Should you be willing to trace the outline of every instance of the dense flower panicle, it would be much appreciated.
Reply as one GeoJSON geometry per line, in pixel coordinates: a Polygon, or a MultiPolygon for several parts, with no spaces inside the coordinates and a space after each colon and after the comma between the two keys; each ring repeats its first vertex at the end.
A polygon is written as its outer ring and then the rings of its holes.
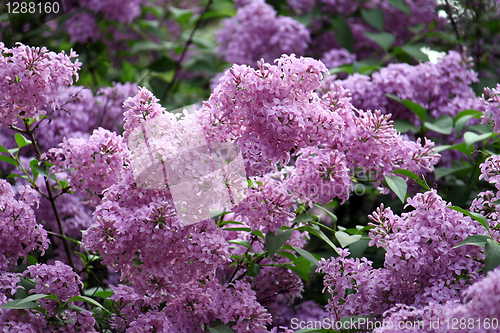
{"type": "Polygon", "coordinates": [[[497,84],[496,88],[485,88],[485,93],[489,98],[487,99],[483,97],[484,100],[485,110],[484,114],[482,116],[482,123],[487,123],[492,121],[494,125],[494,133],[500,133],[500,84],[497,84]]]}
{"type": "Polygon", "coordinates": [[[69,179],[72,187],[81,191],[85,194],[86,198],[95,203],[100,201],[99,197],[105,189],[118,182],[125,167],[128,163],[128,150],[122,138],[115,133],[101,128],[93,132],[88,141],[83,139],[73,139],[65,140],[60,144],[60,148],[52,148],[46,155],[50,161],[54,163],[54,167],[55,172],[66,169],[69,173],[69,179]]]}
{"type": "Polygon", "coordinates": [[[36,132],[41,149],[49,149],[55,147],[62,142],[64,137],[65,139],[75,138],[88,139],[93,130],[102,127],[111,131],[120,132],[120,128],[123,124],[123,102],[130,96],[134,95],[138,89],[136,84],[127,83],[125,84],[118,83],[110,87],[104,87],[99,89],[95,95],[87,88],[79,86],[72,86],[67,89],[59,89],[59,107],[48,115],[46,119],[41,122],[36,132]]]}
{"type": "Polygon", "coordinates": [[[97,26],[95,16],[88,12],[79,12],[70,17],[65,23],[66,29],[70,36],[70,42],[73,43],[78,42],[82,43],[86,43],[89,41],[95,41],[99,35],[99,30],[97,26]]]}
{"type": "Polygon", "coordinates": [[[143,87],[139,87],[139,92],[133,97],[127,98],[123,104],[124,109],[127,110],[123,113],[124,119],[124,130],[123,137],[127,140],[129,136],[135,128],[139,127],[147,120],[157,117],[165,112],[165,109],[158,103],[159,99],[154,96],[150,91],[143,87]]]}
{"type": "Polygon", "coordinates": [[[370,246],[384,247],[386,251],[383,269],[373,269],[371,261],[348,258],[349,251],[342,249],[340,257],[322,260],[317,271],[325,274],[324,287],[333,295],[326,309],[336,321],[345,316],[362,315],[381,315],[386,311],[401,304],[420,308],[432,302],[460,301],[460,291],[480,279],[479,272],[484,255],[478,247],[463,246],[456,249],[452,248],[469,236],[486,232],[482,226],[467,216],[450,209],[448,204],[439,197],[435,189],[408,199],[408,205],[415,209],[411,212],[395,215],[390,208],[381,207],[369,217],[374,223],[375,228],[370,231],[370,246]],[[354,289],[356,293],[348,293],[349,289],[354,289]]]}
{"type": "Polygon", "coordinates": [[[463,333],[491,333],[498,332],[498,319],[500,316],[500,290],[499,286],[500,278],[500,267],[494,270],[489,272],[486,277],[467,287],[462,293],[461,300],[455,299],[443,303],[433,302],[421,307],[407,306],[400,304],[392,308],[384,314],[384,321],[388,324],[384,327],[375,329],[373,333],[406,333],[415,332],[415,329],[399,326],[399,322],[421,322],[423,326],[419,332],[438,333],[450,333],[454,332],[463,333]],[[431,321],[435,323],[439,322],[441,325],[428,325],[431,321]]]}
{"type": "Polygon", "coordinates": [[[360,74],[356,74],[338,82],[342,86],[352,92],[352,102],[354,106],[365,110],[381,109],[386,114],[392,114],[392,119],[410,119],[417,123],[417,117],[410,112],[405,106],[386,97],[386,94],[393,94],[404,100],[409,99],[421,105],[437,118],[444,115],[456,116],[459,112],[469,108],[482,110],[482,104],[469,85],[477,81],[477,74],[470,67],[470,59],[465,58],[455,51],[451,51],[436,64],[428,62],[413,66],[406,64],[391,64],[377,72],[373,73],[371,78],[360,74]]]}
{"type": "MultiPolygon", "coordinates": [[[[426,297],[431,297],[437,301],[441,300],[433,287],[446,287],[453,289],[467,281],[456,279],[463,274],[468,280],[473,282],[477,279],[480,266],[474,256],[481,257],[482,255],[478,248],[465,246],[453,249],[453,247],[469,236],[484,232],[483,228],[471,218],[449,208],[450,204],[446,204],[437,194],[434,189],[424,194],[417,194],[414,198],[409,198],[407,206],[411,206],[415,209],[408,213],[403,213],[400,217],[393,214],[391,210],[382,207],[368,217],[375,222],[375,228],[370,231],[371,244],[384,247],[387,251],[384,264],[385,268],[391,271],[394,276],[409,281],[417,280],[425,287],[422,293],[422,298],[416,302],[421,303],[426,297]]],[[[457,291],[451,290],[449,295],[442,296],[456,296],[457,291]]]]}
{"type": "Polygon", "coordinates": [[[183,286],[160,311],[150,308],[150,300],[146,297],[136,293],[133,288],[122,285],[113,288],[114,294],[111,298],[116,302],[124,317],[123,319],[118,317],[112,323],[113,327],[120,328],[131,327],[130,332],[141,332],[149,325],[150,329],[155,328],[161,332],[200,333],[204,332],[201,328],[202,324],[208,325],[217,320],[231,327],[234,332],[241,333],[251,332],[268,333],[266,326],[271,323],[271,317],[264,307],[256,301],[256,294],[246,282],[238,281],[231,285],[221,284],[212,277],[208,277],[202,281],[195,281],[183,284],[183,286]]]}
{"type": "Polygon", "coordinates": [[[480,180],[483,179],[488,182],[495,185],[496,189],[500,191],[500,156],[496,155],[492,155],[485,160],[485,162],[480,165],[481,174],[479,177],[480,180]]]}
{"type": "Polygon", "coordinates": [[[347,164],[346,156],[338,151],[312,147],[300,150],[300,155],[295,162],[296,168],[295,172],[286,182],[286,188],[293,193],[294,197],[300,198],[304,202],[309,202],[311,207],[313,202],[325,204],[336,198],[342,199],[343,202],[348,199],[353,188],[353,184],[350,175],[350,171],[347,164]]]}
{"type": "Polygon", "coordinates": [[[279,16],[273,8],[262,0],[255,0],[244,6],[239,8],[235,16],[224,21],[224,25],[216,34],[217,40],[220,46],[219,51],[229,63],[244,64],[252,64],[264,57],[267,62],[279,57],[283,54],[289,54],[293,53],[302,54],[305,50],[310,39],[309,33],[305,26],[289,17],[279,16]]]}
{"type": "Polygon", "coordinates": [[[48,248],[49,242],[46,231],[42,226],[37,223],[34,211],[29,205],[38,204],[39,200],[32,188],[22,187],[20,193],[21,196],[19,200],[16,199],[12,188],[10,184],[4,180],[0,178],[0,270],[5,270],[16,264],[19,257],[26,257],[29,252],[37,249],[43,252],[48,248]]]}
{"type": "Polygon", "coordinates": [[[338,320],[353,313],[364,313],[365,309],[360,310],[359,307],[368,306],[372,303],[368,298],[369,295],[360,290],[355,294],[346,295],[347,289],[355,289],[362,288],[370,283],[370,278],[371,262],[364,258],[362,260],[358,259],[346,258],[349,254],[349,250],[340,250],[340,256],[336,258],[324,259],[320,261],[316,272],[325,274],[323,292],[328,291],[332,296],[325,308],[332,318],[338,320]]]}
{"type": "Polygon", "coordinates": [[[80,5],[88,8],[96,13],[99,13],[103,15],[105,19],[110,20],[115,20],[123,24],[129,23],[141,13],[141,0],[133,0],[125,2],[118,1],[114,0],[81,0],[80,5]]]}
{"type": "Polygon", "coordinates": [[[356,55],[351,53],[345,49],[333,49],[323,54],[321,60],[327,68],[332,68],[339,67],[343,65],[350,64],[356,61],[356,55]]]}
{"type": "Polygon", "coordinates": [[[6,48],[4,44],[0,42],[0,89],[2,93],[0,97],[0,124],[7,126],[17,124],[18,116],[22,119],[42,116],[56,108],[58,100],[58,87],[72,85],[74,75],[78,81],[78,74],[81,64],[78,60],[71,61],[78,56],[72,49],[68,56],[64,51],[58,54],[48,51],[45,47],[39,48],[31,47],[18,43],[13,49],[6,48]]]}
{"type": "Polygon", "coordinates": [[[28,266],[27,273],[33,279],[36,284],[34,290],[35,293],[42,294],[56,294],[59,300],[63,302],[68,301],[72,297],[79,295],[79,288],[84,286],[81,279],[73,270],[71,267],[59,261],[56,261],[55,265],[39,264],[28,266]]]}
{"type": "Polygon", "coordinates": [[[290,158],[290,149],[299,144],[310,144],[302,141],[314,133],[318,139],[322,133],[318,133],[318,127],[324,132],[326,138],[333,136],[327,133],[334,125],[322,129],[322,124],[327,118],[319,100],[314,98],[313,90],[318,88],[326,68],[321,62],[308,58],[297,58],[293,55],[280,58],[275,66],[259,61],[259,71],[246,66],[235,65],[221,77],[219,84],[201,110],[201,120],[204,127],[207,141],[236,141],[240,146],[246,165],[247,174],[254,175],[276,170],[276,163],[287,164],[290,158]]]}
{"type": "Polygon", "coordinates": [[[272,179],[268,177],[258,177],[254,180],[256,187],[249,188],[246,198],[236,207],[235,214],[241,216],[244,223],[252,228],[252,230],[260,230],[265,234],[267,231],[276,232],[281,226],[286,225],[296,217],[293,212],[296,208],[295,202],[290,194],[283,186],[281,182],[272,179]]]}
{"type": "Polygon", "coordinates": [[[98,250],[104,257],[103,263],[122,271],[122,279],[128,279],[141,294],[147,294],[159,303],[166,291],[174,294],[177,284],[189,282],[212,272],[220,265],[227,262],[230,256],[227,244],[211,219],[186,227],[182,225],[176,213],[172,199],[167,190],[149,190],[137,188],[132,173],[128,170],[121,182],[110,187],[106,192],[103,200],[94,213],[94,224],[84,233],[83,244],[88,249],[98,250]]]}

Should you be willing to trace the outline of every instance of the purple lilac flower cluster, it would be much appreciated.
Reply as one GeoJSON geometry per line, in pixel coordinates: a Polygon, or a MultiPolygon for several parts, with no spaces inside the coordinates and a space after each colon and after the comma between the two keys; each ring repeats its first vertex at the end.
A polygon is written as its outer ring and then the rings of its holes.
{"type": "Polygon", "coordinates": [[[483,103],[475,94],[470,85],[477,82],[477,74],[471,68],[471,60],[455,51],[451,51],[437,63],[426,62],[414,66],[407,64],[391,64],[377,72],[373,73],[371,77],[359,74],[355,74],[344,80],[337,81],[341,86],[350,91],[353,97],[352,102],[354,106],[366,110],[380,110],[386,114],[392,114],[392,119],[409,119],[414,122],[418,123],[418,118],[414,115],[402,104],[388,98],[386,94],[393,94],[404,100],[408,99],[421,105],[436,118],[445,115],[456,116],[459,112],[469,109],[483,110],[483,103]]]}
{"type": "Polygon", "coordinates": [[[37,223],[34,211],[31,206],[38,205],[39,199],[36,192],[30,187],[21,186],[19,192],[20,198],[16,199],[11,184],[0,178],[0,271],[6,270],[15,266],[19,257],[26,257],[30,251],[38,249],[43,252],[48,248],[49,244],[46,231],[43,226],[37,223]]]}
{"type": "Polygon", "coordinates": [[[450,333],[454,332],[465,333],[491,333],[498,332],[498,319],[500,316],[500,309],[498,301],[500,297],[500,267],[488,273],[485,278],[476,282],[464,290],[461,294],[460,299],[451,300],[444,303],[431,302],[430,304],[422,307],[416,307],[399,304],[388,311],[384,313],[385,326],[374,330],[373,333],[406,333],[415,332],[415,328],[399,324],[409,322],[418,323],[419,327],[419,332],[436,333],[450,333]]]}
{"type": "Polygon", "coordinates": [[[295,197],[307,202],[328,202],[336,197],[347,199],[352,189],[352,183],[347,170],[360,168],[373,171],[378,181],[397,168],[406,168],[418,173],[421,169],[431,171],[439,158],[439,154],[433,154],[433,143],[426,140],[423,147],[420,142],[407,141],[395,131],[389,117],[380,113],[355,109],[351,104],[349,92],[336,85],[321,98],[315,91],[321,85],[322,75],[327,70],[322,63],[310,58],[297,58],[292,55],[281,57],[274,66],[260,61],[257,70],[244,66],[235,65],[220,78],[219,84],[203,107],[201,115],[208,141],[235,142],[240,146],[244,158],[247,174],[258,175],[277,170],[277,164],[284,166],[290,162],[292,148],[298,156],[296,166],[284,183],[286,188],[292,191],[295,197]]]}
{"type": "Polygon", "coordinates": [[[73,84],[74,75],[78,81],[78,71],[81,65],[77,58],[73,63],[72,59],[76,58],[77,54],[71,50],[68,56],[64,51],[60,53],[49,52],[45,47],[39,48],[31,47],[18,43],[13,49],[6,48],[4,44],[0,42],[0,88],[2,92],[0,99],[0,123],[4,126],[15,125],[19,119],[33,118],[45,115],[56,108],[59,96],[58,88],[73,84]]]}
{"type": "Polygon", "coordinates": [[[229,63],[244,64],[252,64],[263,58],[268,61],[274,60],[284,54],[290,54],[292,53],[303,54],[307,47],[307,44],[310,40],[309,32],[305,26],[289,17],[277,15],[276,11],[263,0],[253,0],[244,6],[239,8],[235,16],[223,22],[223,26],[217,33],[217,40],[219,44],[219,53],[222,54],[229,63]]]}
{"type": "Polygon", "coordinates": [[[487,123],[491,121],[494,125],[494,133],[500,133],[500,85],[498,83],[496,88],[485,88],[485,92],[489,98],[484,100],[485,107],[485,111],[482,117],[482,123],[487,123]]]}
{"type": "Polygon", "coordinates": [[[118,182],[123,172],[124,166],[128,164],[128,149],[122,137],[113,132],[100,128],[95,130],[88,140],[72,138],[68,140],[64,139],[59,148],[52,148],[46,154],[42,155],[42,159],[47,159],[54,164],[53,168],[53,172],[59,172],[63,169],[69,173],[69,180],[72,188],[80,190],[85,195],[86,199],[91,200],[95,204],[101,201],[99,197],[105,189],[118,182]]]}
{"type": "Polygon", "coordinates": [[[400,216],[395,215],[390,208],[380,208],[370,216],[374,223],[375,228],[370,231],[371,245],[385,248],[386,252],[383,269],[372,269],[370,261],[348,258],[349,252],[345,249],[338,258],[321,261],[317,272],[326,273],[324,282],[325,288],[333,295],[327,308],[331,316],[337,320],[345,316],[356,315],[380,315],[399,303],[417,307],[422,307],[429,302],[443,302],[459,299],[461,290],[480,279],[479,272],[484,255],[478,247],[465,246],[454,248],[459,242],[472,235],[485,232],[484,228],[475,221],[459,212],[450,209],[448,204],[439,197],[435,189],[408,199],[408,205],[415,209],[400,216]],[[350,288],[358,291],[353,294],[346,293],[350,288]]]}

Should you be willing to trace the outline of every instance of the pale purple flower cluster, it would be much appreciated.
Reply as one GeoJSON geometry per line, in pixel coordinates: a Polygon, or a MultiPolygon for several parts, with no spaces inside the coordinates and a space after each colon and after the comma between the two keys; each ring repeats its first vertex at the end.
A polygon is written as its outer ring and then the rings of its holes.
{"type": "Polygon", "coordinates": [[[252,64],[264,57],[267,62],[279,57],[283,54],[290,54],[292,53],[303,54],[310,38],[307,28],[290,17],[282,16],[278,16],[275,10],[263,0],[256,0],[248,2],[250,3],[239,8],[235,16],[223,22],[223,27],[217,31],[217,40],[219,44],[219,51],[229,63],[244,64],[252,64]]]}
{"type": "Polygon", "coordinates": [[[99,89],[94,96],[91,90],[80,86],[72,86],[67,89],[60,89],[59,96],[59,107],[47,116],[48,120],[42,121],[38,127],[37,134],[37,138],[42,149],[47,149],[55,147],[65,139],[75,138],[88,139],[93,130],[102,127],[112,131],[119,132],[120,128],[123,124],[123,111],[122,104],[128,97],[134,95],[137,91],[137,85],[129,83],[123,84],[119,83],[109,87],[104,87],[99,89]]]}
{"type": "Polygon", "coordinates": [[[16,124],[19,118],[38,117],[43,116],[57,107],[58,97],[58,88],[73,84],[74,75],[78,81],[78,71],[81,65],[79,60],[71,61],[78,56],[72,49],[68,56],[64,51],[58,54],[48,51],[45,47],[39,48],[31,47],[18,43],[11,49],[5,47],[3,43],[0,43],[0,89],[2,93],[0,97],[0,124],[7,126],[16,124]]]}
{"type": "Polygon", "coordinates": [[[433,154],[433,143],[427,140],[422,147],[420,141],[408,141],[397,133],[388,117],[378,112],[357,110],[351,105],[349,92],[336,85],[321,98],[314,92],[321,85],[322,73],[327,70],[321,62],[308,58],[297,58],[293,55],[281,57],[274,66],[259,61],[259,71],[248,67],[235,65],[225,73],[208,101],[204,105],[201,115],[207,141],[234,141],[240,145],[248,174],[255,175],[277,170],[277,164],[286,165],[290,160],[290,152],[293,148],[297,157],[296,167],[285,181],[285,187],[293,191],[294,197],[309,202],[327,202],[336,197],[347,200],[352,189],[349,170],[363,169],[365,173],[372,172],[376,180],[380,181],[395,169],[405,168],[418,173],[422,169],[430,172],[439,159],[439,154],[433,154]]]}
{"type": "Polygon", "coordinates": [[[353,186],[346,156],[337,150],[325,149],[320,149],[316,147],[309,147],[301,150],[295,163],[296,167],[296,175],[288,180],[286,184],[288,189],[297,197],[300,197],[303,202],[315,202],[324,204],[329,202],[334,198],[342,199],[342,203],[348,198],[353,189],[353,186]]]}
{"type": "Polygon", "coordinates": [[[344,80],[336,81],[352,93],[352,102],[354,106],[366,110],[380,109],[383,113],[392,114],[392,119],[409,119],[416,123],[418,119],[413,113],[400,103],[389,99],[385,94],[393,94],[404,100],[409,99],[421,105],[431,114],[437,118],[443,115],[455,116],[460,112],[467,109],[475,109],[482,110],[482,101],[476,97],[474,92],[469,85],[477,81],[477,75],[471,68],[470,59],[465,58],[455,51],[451,51],[437,63],[426,62],[415,66],[407,64],[391,64],[377,72],[373,73],[371,77],[359,74],[355,74],[344,80]]]}
{"type": "Polygon", "coordinates": [[[16,199],[12,187],[7,181],[0,179],[0,270],[6,270],[15,266],[19,257],[26,257],[29,252],[37,249],[43,252],[48,248],[49,242],[46,231],[36,220],[35,214],[30,205],[38,204],[39,200],[33,189],[22,187],[20,193],[20,199],[16,199]]]}
{"type": "Polygon", "coordinates": [[[115,301],[125,318],[123,319],[118,318],[113,325],[118,328],[123,329],[129,326],[128,332],[143,332],[147,328],[163,332],[198,333],[205,332],[200,328],[203,324],[207,325],[217,320],[231,327],[235,333],[245,333],[250,332],[267,333],[266,325],[271,323],[271,317],[264,307],[256,301],[256,294],[247,283],[238,281],[230,285],[220,284],[214,279],[209,277],[203,280],[183,284],[175,295],[171,295],[170,300],[161,311],[149,308],[151,303],[149,299],[136,293],[132,288],[122,285],[113,288],[114,294],[111,298],[115,301]]]}
{"type": "Polygon", "coordinates": [[[142,0],[133,0],[124,2],[115,0],[81,0],[79,5],[87,8],[94,12],[94,17],[98,14],[102,14],[106,20],[115,20],[123,24],[130,23],[136,17],[141,14],[141,6],[142,0]]]}
{"type": "Polygon", "coordinates": [[[83,244],[86,248],[100,251],[104,258],[103,262],[121,271],[123,279],[127,278],[141,294],[147,294],[157,301],[161,300],[164,292],[173,292],[179,283],[186,283],[208,274],[220,265],[228,261],[230,256],[227,244],[211,219],[185,228],[180,222],[168,191],[140,189],[136,186],[132,172],[128,171],[120,182],[110,187],[105,193],[103,200],[94,213],[94,224],[84,233],[83,244]]]}
{"type": "Polygon", "coordinates": [[[118,182],[128,161],[128,150],[123,138],[113,132],[100,128],[93,132],[88,141],[83,139],[77,139],[73,138],[68,140],[64,139],[59,148],[52,148],[45,155],[54,165],[54,171],[57,172],[64,170],[69,172],[69,179],[72,188],[82,191],[85,195],[85,197],[95,203],[100,201],[99,197],[105,189],[118,182]]]}
{"type": "MultiPolygon", "coordinates": [[[[459,212],[449,209],[449,205],[439,197],[434,189],[424,194],[418,194],[414,197],[407,200],[407,205],[415,209],[408,213],[403,213],[400,217],[393,214],[390,208],[383,209],[382,207],[368,217],[375,222],[375,228],[370,231],[371,244],[386,248],[385,267],[390,270],[394,276],[409,281],[418,280],[424,287],[422,297],[433,297],[436,301],[447,296],[448,291],[437,291],[445,286],[451,289],[454,284],[460,285],[466,282],[463,278],[459,282],[456,278],[462,275],[473,281],[478,278],[479,263],[475,260],[474,255],[481,256],[477,247],[461,247],[453,249],[453,247],[466,238],[474,234],[482,233],[483,229],[477,222],[459,212]],[[440,221],[436,225],[435,221],[440,221]]],[[[449,293],[452,297],[456,291],[450,291],[449,293]]]]}
{"type": "Polygon", "coordinates": [[[321,59],[327,68],[339,67],[343,65],[350,64],[356,61],[356,55],[351,53],[345,49],[333,49],[325,53],[321,59]]]}
{"type": "Polygon", "coordinates": [[[373,331],[375,333],[405,333],[416,332],[416,329],[405,325],[400,326],[399,323],[413,322],[414,323],[421,323],[418,332],[439,333],[491,333],[498,332],[500,313],[500,267],[487,274],[485,278],[476,282],[463,291],[460,299],[454,299],[443,303],[433,302],[427,305],[421,307],[407,306],[400,303],[384,313],[383,320],[386,322],[385,327],[378,328],[373,331]]]}
{"type": "Polygon", "coordinates": [[[127,111],[123,112],[124,118],[124,130],[123,137],[127,140],[134,129],[139,127],[147,120],[157,117],[166,111],[159,103],[159,99],[154,96],[147,88],[139,87],[139,92],[133,97],[127,98],[123,104],[123,108],[127,111]]]}
{"type": "Polygon", "coordinates": [[[500,84],[497,84],[496,88],[485,88],[485,92],[489,98],[484,100],[485,106],[485,111],[482,117],[482,122],[485,123],[492,121],[494,125],[494,133],[500,133],[500,84]]]}
{"type": "Polygon", "coordinates": [[[66,29],[70,36],[70,42],[72,43],[76,42],[85,43],[89,41],[94,41],[98,38],[99,34],[99,30],[96,23],[95,16],[88,12],[78,12],[69,18],[65,23],[66,29]]]}
{"type": "Polygon", "coordinates": [[[276,232],[281,226],[286,225],[294,219],[296,215],[292,212],[296,209],[295,201],[287,190],[283,186],[282,182],[266,177],[258,177],[253,181],[257,183],[255,187],[249,188],[246,198],[239,203],[234,214],[241,216],[243,222],[254,230],[261,230],[264,234],[268,231],[276,232]]]}
{"type": "Polygon", "coordinates": [[[386,248],[384,268],[373,270],[371,261],[347,258],[349,251],[343,250],[340,257],[321,261],[318,271],[326,273],[324,285],[333,295],[326,310],[337,320],[345,316],[356,315],[380,315],[399,303],[419,307],[432,302],[445,302],[459,299],[461,290],[472,283],[480,280],[479,272],[484,255],[478,247],[464,246],[457,248],[452,248],[469,236],[485,231],[477,222],[459,212],[450,209],[448,204],[439,197],[435,189],[408,199],[408,205],[415,209],[400,216],[395,215],[390,208],[381,208],[369,216],[375,223],[375,228],[370,231],[370,244],[386,248]],[[350,289],[354,289],[357,293],[345,293],[350,289]]]}
{"type": "MultiPolygon", "coordinates": [[[[25,274],[30,276],[36,284],[34,288],[34,293],[41,294],[54,294],[58,296],[58,301],[66,302],[71,298],[79,295],[79,288],[84,286],[79,275],[75,273],[71,267],[59,261],[56,261],[55,265],[39,264],[28,266],[27,270],[25,274]]],[[[52,302],[55,300],[45,300],[48,302],[52,302]]]]}

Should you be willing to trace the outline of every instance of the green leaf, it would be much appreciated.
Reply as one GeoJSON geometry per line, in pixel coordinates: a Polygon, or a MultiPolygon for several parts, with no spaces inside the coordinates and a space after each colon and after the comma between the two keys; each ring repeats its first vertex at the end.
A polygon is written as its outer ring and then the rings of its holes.
{"type": "Polygon", "coordinates": [[[418,60],[426,62],[429,61],[429,57],[424,53],[420,50],[422,46],[418,45],[404,45],[400,47],[402,51],[418,60]]]}
{"type": "Polygon", "coordinates": [[[234,244],[241,245],[249,249],[249,250],[253,251],[251,243],[247,240],[241,240],[237,239],[239,240],[229,240],[228,243],[234,244]]]}
{"type": "Polygon", "coordinates": [[[412,15],[411,9],[410,8],[406,2],[405,0],[387,0],[388,3],[394,7],[398,9],[404,13],[410,16],[412,15]]]}
{"type": "Polygon", "coordinates": [[[82,301],[95,305],[93,306],[95,306],[99,307],[107,311],[107,309],[97,301],[89,297],[85,296],[74,296],[67,302],[82,301]]]}
{"type": "Polygon", "coordinates": [[[175,70],[176,62],[170,58],[165,56],[164,56],[151,63],[148,67],[149,69],[156,72],[166,72],[171,70],[175,70]]]}
{"type": "Polygon", "coordinates": [[[369,10],[361,8],[361,15],[365,22],[372,26],[380,31],[382,31],[384,27],[385,20],[385,16],[384,11],[380,8],[373,9],[369,10]]]}
{"type": "Polygon", "coordinates": [[[462,111],[456,115],[454,121],[455,123],[460,119],[465,116],[471,115],[475,118],[480,119],[483,114],[483,112],[477,110],[471,109],[466,110],[462,111]]]}
{"type": "Polygon", "coordinates": [[[486,218],[482,215],[474,212],[471,212],[460,207],[456,206],[449,206],[450,209],[460,212],[463,214],[468,216],[477,221],[484,227],[488,230],[489,230],[489,223],[486,218]]]}
{"type": "Polygon", "coordinates": [[[178,23],[182,25],[188,23],[190,19],[193,14],[193,11],[188,9],[182,9],[171,6],[169,6],[169,9],[172,14],[178,23]]]}
{"type": "Polygon", "coordinates": [[[34,294],[22,299],[17,299],[1,306],[0,305],[0,309],[25,309],[37,307],[40,306],[33,301],[37,301],[35,300],[46,298],[57,300],[57,295],[38,294],[34,294]]]}
{"type": "Polygon", "coordinates": [[[17,167],[18,165],[19,164],[15,160],[10,157],[8,157],[4,155],[0,155],[0,161],[4,161],[17,167]]]}
{"type": "Polygon", "coordinates": [[[480,135],[473,132],[468,131],[464,133],[464,136],[465,144],[469,147],[476,142],[484,140],[489,138],[493,136],[495,134],[491,133],[485,133],[480,135]]]}
{"type": "Polygon", "coordinates": [[[398,96],[391,94],[386,94],[386,97],[392,99],[401,103],[407,107],[417,115],[420,120],[421,123],[424,123],[424,121],[426,114],[426,110],[419,104],[407,99],[405,100],[401,100],[398,96]]]}
{"type": "Polygon", "coordinates": [[[287,229],[289,230],[278,230],[276,234],[272,232],[268,231],[266,234],[266,244],[268,251],[269,258],[270,257],[272,257],[286,242],[290,237],[291,236],[293,231],[292,229],[287,229]]]}
{"type": "Polygon", "coordinates": [[[43,166],[41,166],[37,163],[32,165],[30,161],[30,167],[36,171],[33,171],[34,174],[35,172],[45,177],[48,177],[49,173],[49,166],[47,166],[44,162],[43,166]]]}
{"type": "Polygon", "coordinates": [[[36,166],[37,168],[39,162],[34,158],[30,161],[30,167],[34,177],[34,179],[35,181],[38,177],[39,173],[36,169],[36,166]]]}
{"type": "Polygon", "coordinates": [[[385,181],[386,181],[388,186],[398,197],[404,204],[407,192],[407,184],[405,180],[401,177],[397,176],[387,177],[389,176],[384,175],[385,181]]]}
{"type": "Polygon", "coordinates": [[[358,235],[350,235],[347,233],[343,231],[337,231],[336,233],[335,231],[335,236],[339,242],[342,248],[344,248],[353,243],[361,239],[362,235],[356,234],[358,235]]]}
{"type": "Polygon", "coordinates": [[[15,140],[17,144],[19,149],[26,146],[30,145],[32,143],[31,141],[26,139],[24,136],[19,133],[15,133],[15,140]]]}
{"type": "Polygon", "coordinates": [[[287,251],[281,250],[280,250],[276,252],[277,254],[282,256],[294,262],[297,258],[293,253],[287,251]]]}
{"type": "Polygon", "coordinates": [[[404,169],[396,169],[398,170],[394,170],[393,173],[398,174],[400,174],[408,177],[413,180],[414,180],[425,189],[425,190],[430,191],[430,189],[428,185],[417,175],[411,171],[404,169]]]}
{"type": "Polygon", "coordinates": [[[413,26],[408,28],[412,33],[417,34],[423,30],[426,26],[425,23],[421,22],[413,26]]]}
{"type": "Polygon", "coordinates": [[[455,121],[455,126],[457,137],[460,135],[467,122],[475,116],[472,115],[466,115],[455,121]]]}
{"type": "Polygon", "coordinates": [[[251,232],[252,234],[257,236],[263,239],[265,239],[265,237],[261,231],[259,230],[255,230],[251,232]]]}
{"type": "Polygon", "coordinates": [[[234,331],[229,327],[225,325],[218,325],[220,326],[212,327],[208,327],[208,329],[210,332],[211,333],[234,333],[234,331]]]}
{"type": "Polygon", "coordinates": [[[485,247],[486,244],[488,239],[492,239],[489,236],[485,235],[473,235],[468,237],[452,248],[453,249],[460,247],[464,245],[473,245],[483,247],[485,247]]]}
{"type": "Polygon", "coordinates": [[[414,102],[410,100],[403,100],[402,103],[417,115],[421,122],[422,123],[423,123],[426,115],[426,109],[419,104],[414,102]]]}
{"type": "Polygon", "coordinates": [[[341,46],[347,50],[352,53],[353,51],[353,37],[351,29],[349,24],[346,19],[341,16],[334,16],[331,20],[333,30],[338,41],[341,46]]]}
{"type": "Polygon", "coordinates": [[[38,262],[36,258],[30,255],[27,255],[26,259],[29,265],[36,265],[38,262]]]}
{"type": "Polygon", "coordinates": [[[248,228],[242,227],[240,228],[225,228],[222,230],[229,231],[241,231],[250,232],[252,231],[251,228],[248,228]]]}
{"type": "Polygon", "coordinates": [[[485,263],[484,267],[485,275],[490,271],[493,270],[500,265],[500,244],[499,244],[491,239],[486,240],[485,251],[485,263]]]}
{"type": "Polygon", "coordinates": [[[337,222],[338,218],[331,212],[327,209],[317,204],[314,204],[315,207],[319,208],[325,212],[331,219],[334,224],[337,222]]]}
{"type": "Polygon", "coordinates": [[[416,126],[408,120],[406,119],[398,119],[394,121],[393,125],[396,130],[401,133],[407,133],[405,132],[411,131],[414,133],[418,133],[420,130],[420,126],[416,126]]]}
{"type": "Polygon", "coordinates": [[[313,221],[315,220],[312,216],[306,213],[304,213],[296,216],[296,218],[291,222],[294,223],[303,223],[313,221]]]}
{"type": "Polygon", "coordinates": [[[318,266],[319,264],[318,260],[310,253],[307,251],[301,248],[295,247],[293,247],[293,249],[312,264],[318,266]]]}
{"type": "Polygon", "coordinates": [[[338,249],[328,237],[320,230],[318,226],[312,225],[314,226],[308,225],[310,226],[303,226],[296,229],[297,230],[302,231],[306,231],[316,236],[326,242],[331,248],[335,250],[336,253],[340,255],[338,249]]]}
{"type": "Polygon", "coordinates": [[[468,166],[458,166],[460,167],[446,168],[436,168],[434,169],[435,179],[437,180],[443,177],[454,173],[457,172],[469,169],[472,169],[472,167],[468,166]]]}
{"type": "Polygon", "coordinates": [[[442,116],[431,123],[429,122],[424,122],[424,126],[428,129],[438,133],[447,135],[451,134],[451,133],[453,129],[453,120],[451,116],[447,115],[442,116]]]}
{"type": "Polygon", "coordinates": [[[247,270],[246,275],[253,277],[257,276],[260,272],[260,265],[259,265],[254,261],[252,261],[249,266],[247,270]]]}
{"type": "Polygon", "coordinates": [[[379,45],[380,45],[386,52],[393,43],[395,39],[394,35],[390,33],[384,32],[371,32],[365,31],[364,33],[366,37],[367,37],[379,45]]]}
{"type": "Polygon", "coordinates": [[[1,145],[0,146],[0,153],[7,152],[9,151],[4,147],[1,145]]]}

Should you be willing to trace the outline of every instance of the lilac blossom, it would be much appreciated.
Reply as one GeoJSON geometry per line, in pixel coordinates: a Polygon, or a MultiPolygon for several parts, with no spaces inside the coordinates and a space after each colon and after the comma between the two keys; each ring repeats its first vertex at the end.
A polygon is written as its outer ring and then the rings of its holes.
{"type": "Polygon", "coordinates": [[[0,270],[5,270],[14,267],[20,257],[26,257],[31,250],[41,250],[44,254],[44,250],[48,249],[49,243],[46,230],[41,225],[37,223],[34,210],[29,206],[38,205],[39,199],[35,191],[30,187],[26,187],[22,186],[19,193],[20,198],[16,199],[11,184],[0,178],[0,245],[0,270]]]}
{"type": "Polygon", "coordinates": [[[219,44],[219,51],[229,63],[244,64],[252,64],[264,57],[267,62],[279,57],[283,54],[289,54],[293,53],[302,54],[305,50],[310,37],[306,27],[289,17],[282,16],[278,16],[275,10],[263,0],[255,0],[238,9],[237,14],[233,17],[224,21],[223,26],[217,33],[217,40],[219,44]]]}
{"type": "Polygon", "coordinates": [[[78,56],[72,49],[68,56],[64,51],[58,54],[48,51],[46,47],[39,48],[31,47],[18,43],[13,49],[6,48],[4,44],[0,42],[0,88],[2,92],[0,99],[0,123],[4,126],[15,125],[19,119],[34,118],[42,116],[57,108],[58,96],[57,92],[59,87],[63,87],[73,84],[74,75],[78,81],[78,71],[81,65],[78,59],[71,61],[78,56]]]}

